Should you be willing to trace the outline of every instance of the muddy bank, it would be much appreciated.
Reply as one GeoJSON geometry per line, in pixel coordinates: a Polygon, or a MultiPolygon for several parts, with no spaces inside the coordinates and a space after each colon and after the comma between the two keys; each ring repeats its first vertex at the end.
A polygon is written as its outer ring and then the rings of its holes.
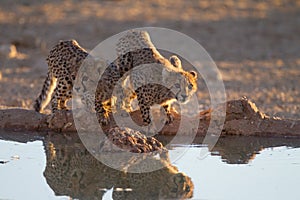
{"type": "MultiPolygon", "coordinates": [[[[226,116],[221,135],[241,135],[248,136],[252,135],[259,136],[300,136],[300,120],[294,120],[277,118],[268,116],[261,112],[259,110],[254,103],[246,99],[239,100],[234,100],[226,102],[226,116]]],[[[72,112],[60,112],[53,116],[38,113],[32,110],[18,109],[6,109],[4,110],[0,110],[0,128],[5,130],[20,131],[45,131],[68,132],[77,132],[73,119],[72,112]]],[[[206,135],[210,123],[215,123],[211,119],[212,110],[210,109],[199,113],[199,117],[190,118],[173,113],[174,117],[174,121],[170,124],[166,126],[158,133],[162,135],[173,135],[177,134],[179,123],[180,125],[180,120],[185,120],[188,122],[197,120],[199,124],[197,131],[197,135],[200,136],[206,135]]],[[[139,111],[131,112],[131,118],[138,123],[140,122],[140,115],[139,111]]],[[[85,123],[89,124],[89,119],[87,119],[85,123]]],[[[190,124],[186,122],[185,126],[190,126],[190,124]]],[[[179,133],[187,135],[191,133],[179,133]]],[[[115,126],[113,123],[109,126],[115,126]]]]}

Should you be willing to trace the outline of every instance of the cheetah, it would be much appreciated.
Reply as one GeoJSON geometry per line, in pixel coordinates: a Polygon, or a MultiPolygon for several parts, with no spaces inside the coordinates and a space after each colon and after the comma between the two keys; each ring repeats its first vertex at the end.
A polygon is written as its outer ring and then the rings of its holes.
{"type": "Polygon", "coordinates": [[[150,110],[151,106],[157,104],[161,105],[166,113],[167,117],[165,124],[169,124],[173,121],[173,117],[170,111],[170,105],[176,100],[182,103],[188,102],[191,97],[197,89],[197,74],[193,71],[187,72],[182,69],[181,61],[177,56],[173,55],[168,59],[172,66],[170,70],[166,68],[162,68],[161,64],[153,63],[149,64],[145,64],[141,67],[133,69],[123,85],[127,98],[119,98],[126,102],[129,106],[133,100],[136,95],[138,102],[142,115],[144,124],[147,125],[151,124],[152,120],[150,114],[150,110]]]}
{"type": "Polygon", "coordinates": [[[51,107],[53,113],[58,110],[67,110],[66,103],[72,96],[73,83],[76,77],[78,71],[83,62],[89,55],[87,51],[83,48],[74,40],[68,40],[64,41],[60,41],[50,52],[46,60],[48,65],[48,71],[46,79],[44,82],[42,90],[40,94],[36,100],[34,105],[34,109],[38,112],[42,112],[47,105],[51,101],[51,107]]]}
{"type": "Polygon", "coordinates": [[[127,78],[121,84],[126,94],[117,99],[121,100],[129,105],[136,95],[145,126],[151,124],[150,107],[156,104],[162,105],[167,115],[167,119],[164,123],[168,124],[172,122],[173,118],[170,112],[170,107],[171,103],[177,100],[181,103],[186,103],[197,90],[197,73],[194,71],[185,71],[182,67],[181,61],[176,55],[172,55],[169,59],[164,58],[158,51],[153,44],[148,33],[144,31],[133,30],[135,31],[129,31],[125,36],[121,38],[117,44],[118,58],[127,58],[130,62],[123,61],[127,59],[120,59],[120,61],[126,69],[126,65],[132,68],[131,70],[124,75],[127,78]]]}
{"type": "MultiPolygon", "coordinates": [[[[176,56],[172,56],[168,59],[164,58],[152,44],[149,34],[145,31],[135,30],[131,30],[118,40],[117,47],[118,57],[106,67],[97,85],[95,94],[90,96],[95,98],[95,103],[94,107],[98,119],[101,124],[107,125],[109,121],[109,115],[112,96],[115,88],[118,82],[124,83],[125,77],[129,75],[132,98],[136,95],[141,112],[144,124],[148,126],[151,122],[150,111],[150,107],[155,104],[162,104],[170,120],[171,117],[168,106],[164,104],[171,100],[177,100],[183,103],[187,102],[197,89],[197,73],[193,71],[186,72],[182,69],[180,59],[176,56]],[[151,83],[143,85],[146,76],[150,82],[162,82],[162,84],[151,83]],[[136,70],[140,65],[143,70],[136,70]]],[[[59,110],[67,110],[66,103],[72,96],[73,84],[79,69],[84,60],[89,57],[89,53],[84,49],[74,40],[60,42],[51,50],[47,59],[48,65],[48,74],[41,93],[37,99],[34,106],[36,111],[41,112],[51,99],[52,112],[59,110]]],[[[116,99],[119,101],[126,99],[126,95],[121,95],[116,99]]],[[[168,119],[165,123],[170,122],[168,119]]]]}

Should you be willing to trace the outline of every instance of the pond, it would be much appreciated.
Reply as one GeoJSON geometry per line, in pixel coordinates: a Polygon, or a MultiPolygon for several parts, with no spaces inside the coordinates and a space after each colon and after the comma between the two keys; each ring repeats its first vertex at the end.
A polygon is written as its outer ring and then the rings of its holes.
{"type": "MultiPolygon", "coordinates": [[[[195,199],[273,199],[300,199],[299,187],[300,183],[300,138],[274,138],[231,136],[224,138],[220,138],[215,147],[210,151],[201,142],[203,138],[196,138],[194,142],[181,157],[168,165],[169,170],[160,170],[144,174],[137,174],[125,173],[108,167],[99,162],[81,145],[80,141],[67,138],[61,135],[43,136],[32,134],[0,133],[0,142],[0,199],[117,199],[147,199],[170,198],[176,199],[180,197],[195,199]],[[173,186],[181,183],[169,178],[175,174],[181,174],[182,181],[187,181],[183,191],[173,186]],[[207,152],[204,157],[199,151],[207,152]]],[[[169,157],[174,157],[186,147],[179,144],[172,146],[169,150],[169,157]]],[[[160,141],[167,142],[169,137],[159,137],[160,141]]]]}

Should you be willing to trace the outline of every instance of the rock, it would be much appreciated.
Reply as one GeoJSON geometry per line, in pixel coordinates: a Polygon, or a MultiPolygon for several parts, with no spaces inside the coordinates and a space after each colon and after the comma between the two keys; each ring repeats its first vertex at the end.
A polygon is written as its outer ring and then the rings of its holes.
{"type": "Polygon", "coordinates": [[[43,42],[40,37],[39,38],[35,31],[31,30],[26,30],[20,35],[18,35],[10,42],[18,47],[30,48],[34,48],[41,47],[43,44],[44,46],[43,42]]]}
{"type": "Polygon", "coordinates": [[[73,116],[71,111],[59,110],[53,114],[49,115],[47,119],[48,127],[52,130],[60,132],[66,132],[74,130],[76,130],[73,120],[73,116]]]}
{"type": "Polygon", "coordinates": [[[223,135],[242,135],[247,136],[251,135],[262,136],[268,135],[273,136],[285,135],[286,136],[299,136],[300,130],[300,120],[291,120],[287,119],[273,118],[259,111],[255,104],[246,98],[243,98],[239,100],[234,100],[227,102],[227,106],[225,123],[222,132],[223,135]]]}
{"type": "Polygon", "coordinates": [[[159,141],[152,137],[148,137],[139,132],[126,127],[122,128],[116,127],[109,129],[109,130],[106,135],[107,135],[107,140],[104,141],[101,145],[101,151],[104,152],[109,152],[128,151],[134,153],[148,153],[156,151],[167,151],[159,141]]]}
{"type": "MultiPolygon", "coordinates": [[[[139,173],[155,171],[165,167],[170,162],[170,158],[167,150],[159,141],[152,137],[148,137],[139,132],[126,127],[127,128],[113,127],[115,128],[110,128],[108,132],[105,132],[106,136],[99,144],[99,151],[96,151],[95,156],[102,162],[111,167],[125,172],[139,173]]],[[[93,140],[96,141],[96,138],[93,140]]]]}
{"type": "Polygon", "coordinates": [[[46,130],[47,128],[45,115],[36,112],[32,110],[19,109],[15,108],[14,109],[10,109],[0,110],[0,129],[3,129],[15,131],[33,131],[46,130]]]}

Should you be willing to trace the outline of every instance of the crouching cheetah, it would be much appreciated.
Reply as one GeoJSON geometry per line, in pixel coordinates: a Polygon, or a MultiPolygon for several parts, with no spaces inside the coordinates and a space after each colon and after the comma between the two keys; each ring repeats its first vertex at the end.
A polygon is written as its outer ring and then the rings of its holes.
{"type": "MultiPolygon", "coordinates": [[[[121,81],[121,85],[124,86],[125,76],[129,76],[132,93],[137,98],[144,122],[147,126],[151,123],[150,112],[150,107],[155,104],[163,104],[168,116],[169,113],[168,106],[164,105],[167,101],[174,99],[184,103],[194,94],[197,89],[197,74],[193,71],[188,72],[183,70],[179,58],[172,55],[170,59],[164,58],[157,50],[151,42],[149,34],[145,31],[133,30],[127,32],[124,36],[120,38],[117,47],[118,57],[106,67],[98,83],[95,94],[90,96],[95,97],[95,110],[99,121],[103,124],[108,124],[108,115],[110,111],[106,104],[111,101],[115,86],[121,81]],[[145,79],[151,82],[145,85],[145,79]],[[139,67],[138,71],[135,67],[139,67]]],[[[66,110],[66,101],[72,97],[72,92],[73,84],[80,66],[89,55],[74,39],[69,41],[61,41],[51,50],[47,60],[49,68],[48,75],[46,79],[41,93],[37,99],[34,106],[35,110],[39,112],[42,111],[51,99],[52,112],[59,110],[66,110]]],[[[126,95],[120,95],[116,101],[126,100],[126,95]]]]}

